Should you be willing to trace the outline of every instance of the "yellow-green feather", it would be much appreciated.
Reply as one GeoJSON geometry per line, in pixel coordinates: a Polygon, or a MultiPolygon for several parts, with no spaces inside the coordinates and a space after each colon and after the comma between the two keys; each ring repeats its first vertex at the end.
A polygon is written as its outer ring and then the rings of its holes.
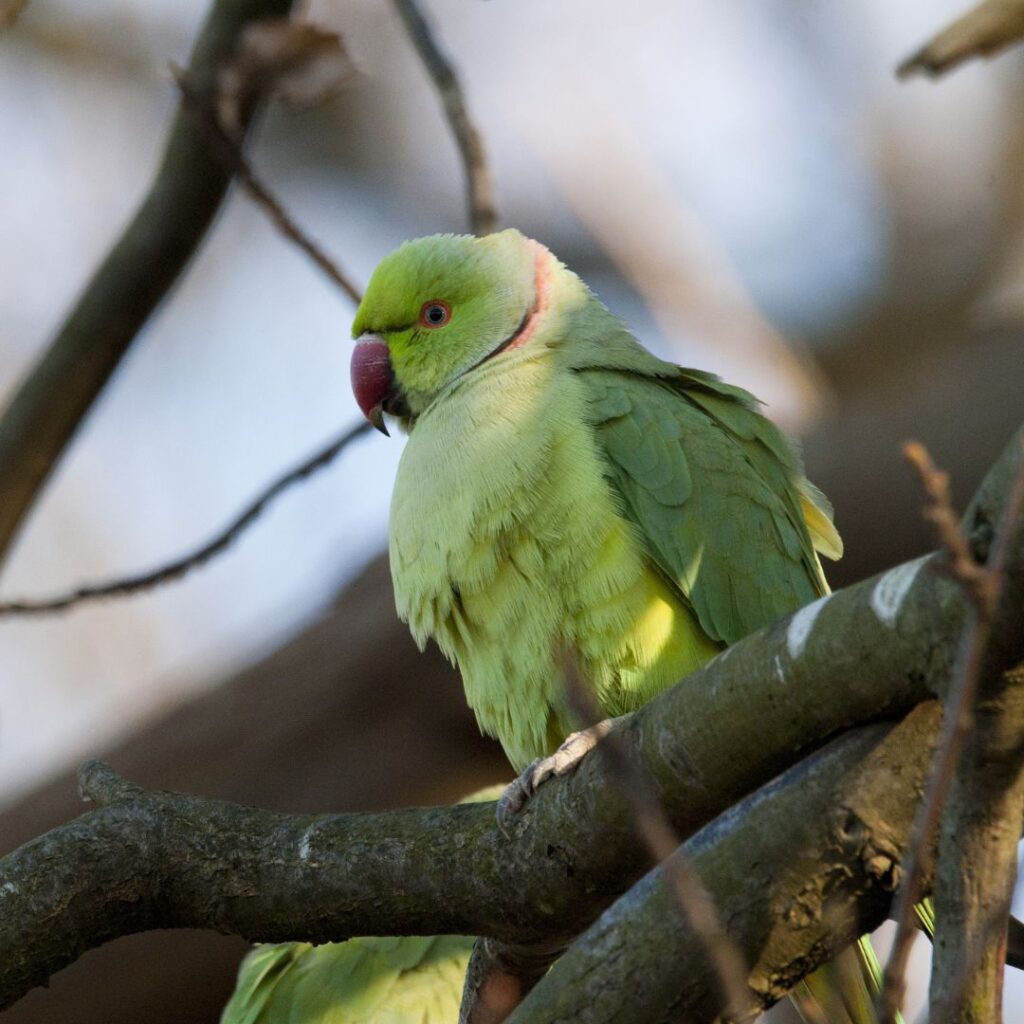
{"type": "Polygon", "coordinates": [[[566,644],[575,647],[606,715],[630,710],[711,657],[720,647],[702,631],[692,612],[646,558],[636,527],[624,517],[608,484],[589,418],[588,396],[583,382],[548,349],[525,349],[473,373],[420,417],[404,451],[392,503],[390,548],[398,611],[422,646],[430,636],[460,666],[467,697],[483,730],[498,738],[517,769],[551,750],[573,727],[563,699],[557,654],[566,644]]]}
{"type": "Polygon", "coordinates": [[[286,943],[256,947],[242,963],[235,992],[221,1015],[221,1024],[450,1024],[457,1019],[465,971],[474,939],[462,936],[357,938],[341,943],[316,946],[305,943],[286,943]]]}

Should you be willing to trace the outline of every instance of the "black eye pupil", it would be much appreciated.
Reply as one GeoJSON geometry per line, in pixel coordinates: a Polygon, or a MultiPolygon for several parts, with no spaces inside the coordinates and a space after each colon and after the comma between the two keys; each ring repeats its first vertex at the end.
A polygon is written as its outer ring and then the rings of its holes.
{"type": "Polygon", "coordinates": [[[436,324],[443,322],[446,316],[446,312],[443,307],[435,305],[430,307],[427,312],[427,318],[431,323],[436,324]]]}

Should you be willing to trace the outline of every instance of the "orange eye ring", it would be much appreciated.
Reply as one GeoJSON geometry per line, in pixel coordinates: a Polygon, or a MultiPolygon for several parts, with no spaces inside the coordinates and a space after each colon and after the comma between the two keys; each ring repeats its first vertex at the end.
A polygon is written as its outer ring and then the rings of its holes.
{"type": "Polygon", "coordinates": [[[442,300],[435,299],[426,301],[421,308],[418,322],[420,326],[430,329],[435,329],[445,326],[451,319],[452,314],[450,305],[442,300]]]}

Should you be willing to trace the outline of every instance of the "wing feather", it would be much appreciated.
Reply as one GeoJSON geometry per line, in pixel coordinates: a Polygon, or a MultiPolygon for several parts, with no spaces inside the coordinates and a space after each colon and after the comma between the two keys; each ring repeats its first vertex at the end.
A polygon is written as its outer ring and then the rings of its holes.
{"type": "Polygon", "coordinates": [[[819,491],[803,479],[799,453],[769,421],[759,414],[751,395],[699,371],[679,370],[673,375],[648,376],[634,371],[579,368],[590,397],[596,439],[605,459],[607,478],[621,502],[623,514],[634,523],[652,561],[696,612],[702,626],[713,639],[729,644],[828,592],[816,551],[835,558],[842,545],[831,521],[831,509],[819,491]]]}

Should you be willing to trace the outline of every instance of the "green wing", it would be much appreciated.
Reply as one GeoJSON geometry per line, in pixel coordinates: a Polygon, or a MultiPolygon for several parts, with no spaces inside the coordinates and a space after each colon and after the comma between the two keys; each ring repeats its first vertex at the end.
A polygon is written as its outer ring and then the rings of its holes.
{"type": "Polygon", "coordinates": [[[255,947],[242,962],[234,994],[222,1013],[221,1024],[432,1024],[448,1024],[457,1019],[464,976],[474,939],[460,936],[362,938],[316,946],[305,943],[287,943],[255,947]]]}
{"type": "MultiPolygon", "coordinates": [[[[285,944],[256,946],[245,958],[240,967],[235,990],[221,1017],[222,1024],[257,1024],[282,979],[307,950],[314,948],[305,943],[283,943],[285,944]]],[[[271,1017],[263,1017],[269,1021],[271,1017]]]]}
{"type": "Polygon", "coordinates": [[[596,437],[605,458],[608,480],[621,499],[623,514],[636,525],[653,563],[678,589],[712,639],[728,645],[828,592],[816,551],[837,558],[842,545],[831,521],[831,510],[821,493],[804,479],[798,454],[780,432],[756,410],[756,401],[746,391],[724,384],[712,375],[673,367],[668,375],[649,376],[629,370],[578,369],[589,395],[596,437]]]}

